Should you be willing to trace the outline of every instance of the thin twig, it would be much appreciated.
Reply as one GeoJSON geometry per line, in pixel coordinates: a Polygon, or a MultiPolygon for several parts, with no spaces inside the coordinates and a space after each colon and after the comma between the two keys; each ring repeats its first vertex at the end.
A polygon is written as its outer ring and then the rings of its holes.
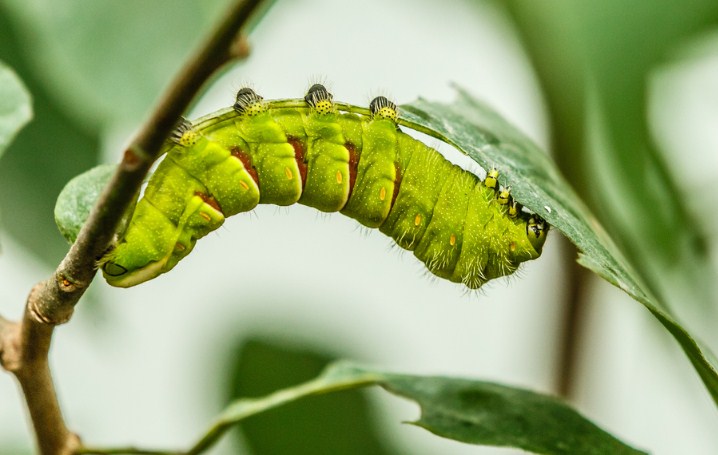
{"type": "Polygon", "coordinates": [[[76,452],[77,455],[83,454],[102,455],[178,455],[182,455],[185,453],[180,451],[145,449],[131,446],[129,447],[103,448],[83,447],[79,448],[76,452]]]}
{"type": "Polygon", "coordinates": [[[560,341],[558,345],[558,364],[556,380],[557,393],[561,396],[568,399],[575,398],[576,379],[578,375],[579,362],[585,328],[585,321],[587,306],[588,287],[587,283],[590,277],[590,272],[575,261],[576,252],[572,245],[565,245],[563,255],[563,262],[570,268],[567,272],[568,291],[564,300],[562,327],[558,336],[560,341]]]}
{"type": "Polygon", "coordinates": [[[122,216],[132,202],[148,170],[159,154],[162,146],[180,116],[203,85],[216,70],[247,51],[238,32],[263,0],[242,0],[233,5],[212,35],[182,69],[165,94],[126,152],[118,169],[96,203],[76,241],[51,277],[37,284],[30,292],[21,324],[14,324],[0,318],[0,359],[2,366],[16,376],[22,388],[33,423],[41,454],[71,454],[80,447],[79,438],[68,430],[62,416],[48,365],[48,355],[54,327],[71,319],[75,305],[88,287],[96,272],[96,263],[112,239],[122,216]]]}

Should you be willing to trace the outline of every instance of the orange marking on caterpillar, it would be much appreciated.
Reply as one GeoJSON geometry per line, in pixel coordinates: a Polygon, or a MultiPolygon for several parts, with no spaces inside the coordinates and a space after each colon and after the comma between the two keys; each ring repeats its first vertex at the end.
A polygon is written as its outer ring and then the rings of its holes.
{"type": "Polygon", "coordinates": [[[196,190],[195,195],[200,197],[205,203],[209,205],[214,209],[221,213],[223,213],[221,208],[219,204],[214,197],[198,191],[197,192],[196,190]]]}
{"type": "Polygon", "coordinates": [[[287,139],[288,143],[292,146],[294,150],[295,160],[297,164],[302,183],[302,187],[304,187],[306,183],[307,174],[308,168],[307,164],[305,160],[305,148],[303,142],[299,139],[288,135],[287,139]]]}
{"type": "Polygon", "coordinates": [[[235,146],[230,149],[231,155],[235,158],[240,160],[244,168],[249,174],[258,186],[259,188],[259,183],[258,174],[252,163],[251,155],[239,148],[235,146]]]}

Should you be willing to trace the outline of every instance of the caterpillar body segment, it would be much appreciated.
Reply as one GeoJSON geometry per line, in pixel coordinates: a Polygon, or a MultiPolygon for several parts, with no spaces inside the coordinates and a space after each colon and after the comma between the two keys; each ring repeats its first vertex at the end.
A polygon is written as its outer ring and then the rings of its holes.
{"type": "Polygon", "coordinates": [[[310,88],[302,105],[287,106],[281,102],[266,102],[249,88],[239,90],[233,112],[221,112],[193,125],[183,122],[167,147],[167,157],[159,164],[122,237],[99,263],[109,285],[130,287],[169,271],[193,249],[197,240],[222,225],[226,217],[251,210],[259,203],[290,205],[297,202],[327,212],[340,212],[392,237],[403,248],[411,250],[435,275],[476,289],[490,279],[512,273],[520,263],[539,256],[549,227],[540,217],[523,212],[508,190],[498,185],[498,171],[492,168],[484,181],[444,159],[437,151],[401,132],[397,126],[397,106],[382,96],[372,101],[368,116],[338,111],[329,92],[318,83],[310,88]]]}

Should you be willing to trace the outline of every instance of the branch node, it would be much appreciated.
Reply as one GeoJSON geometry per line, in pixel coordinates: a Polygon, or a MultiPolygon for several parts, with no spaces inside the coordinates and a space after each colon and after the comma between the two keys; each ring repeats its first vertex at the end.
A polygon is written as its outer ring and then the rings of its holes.
{"type": "Polygon", "coordinates": [[[19,343],[20,338],[19,334],[20,328],[19,324],[2,319],[0,319],[0,365],[9,372],[15,372],[21,367],[21,359],[19,343]]]}
{"type": "Polygon", "coordinates": [[[155,160],[154,158],[144,151],[142,147],[135,143],[134,143],[125,150],[121,164],[127,171],[134,171],[144,163],[155,160]]]}
{"type": "Polygon", "coordinates": [[[61,274],[57,274],[54,280],[54,284],[61,293],[59,301],[59,305],[52,300],[45,288],[50,285],[51,281],[44,281],[37,284],[33,287],[27,301],[27,312],[31,319],[41,324],[52,326],[63,324],[69,321],[74,311],[74,306],[62,301],[61,295],[65,294],[71,298],[75,294],[65,288],[72,288],[70,287],[81,288],[85,286],[75,285],[68,280],[67,287],[65,285],[66,278],[61,274]]]}
{"type": "Polygon", "coordinates": [[[246,35],[240,32],[235,38],[232,42],[229,48],[229,54],[231,58],[239,60],[244,60],[250,55],[251,47],[248,40],[246,35]]]}
{"type": "Polygon", "coordinates": [[[83,446],[82,442],[80,437],[75,433],[70,432],[67,437],[65,443],[60,452],[60,455],[75,455],[83,446]]]}
{"type": "Polygon", "coordinates": [[[82,284],[76,281],[63,272],[59,272],[56,276],[57,283],[60,290],[65,293],[71,293],[75,292],[79,289],[84,287],[82,284]]]}

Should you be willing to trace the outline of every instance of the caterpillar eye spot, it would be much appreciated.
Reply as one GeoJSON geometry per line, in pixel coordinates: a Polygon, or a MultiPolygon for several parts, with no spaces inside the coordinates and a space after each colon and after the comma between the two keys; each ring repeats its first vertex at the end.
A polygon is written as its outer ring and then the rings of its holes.
{"type": "Polygon", "coordinates": [[[109,276],[116,277],[123,275],[129,271],[120,265],[113,262],[107,262],[102,267],[105,274],[109,276]]]}

